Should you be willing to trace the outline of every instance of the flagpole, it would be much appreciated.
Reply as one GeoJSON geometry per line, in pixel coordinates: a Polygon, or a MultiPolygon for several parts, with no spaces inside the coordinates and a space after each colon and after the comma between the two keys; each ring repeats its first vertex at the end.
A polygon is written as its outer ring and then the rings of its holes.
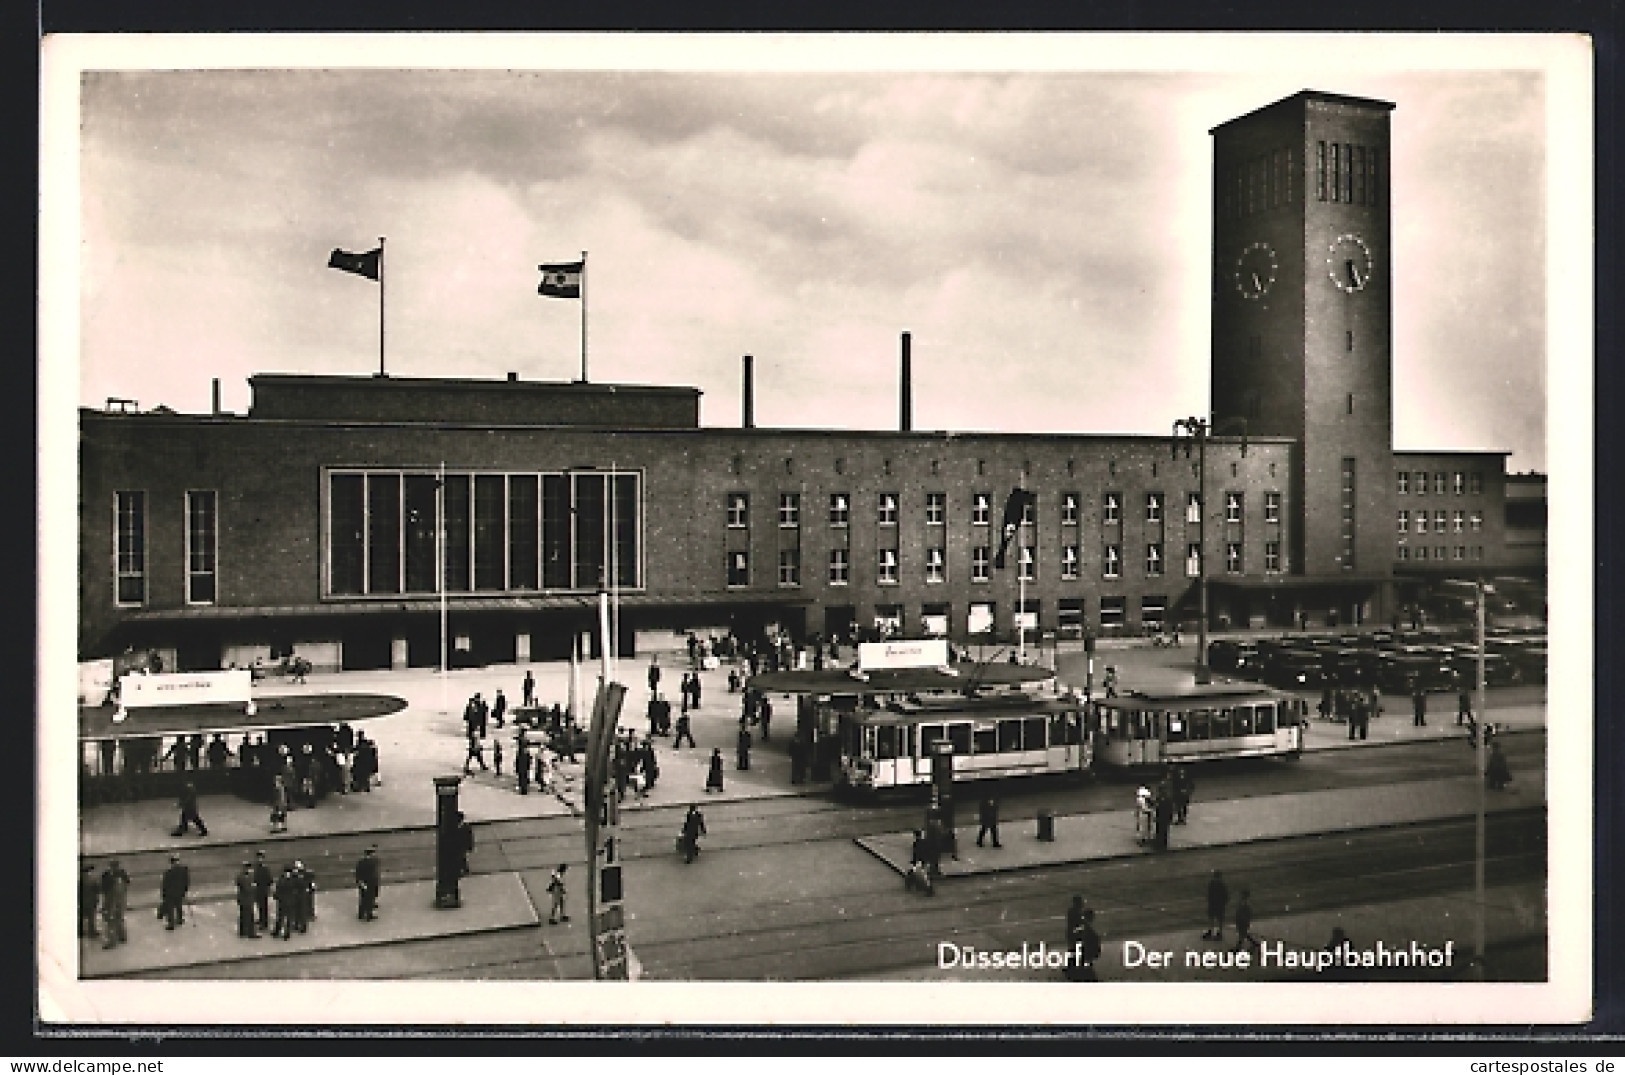
{"type": "Polygon", "coordinates": [[[581,295],[581,357],[582,367],[581,380],[583,384],[588,383],[587,326],[587,251],[583,250],[582,254],[581,295]]]}
{"type": "Polygon", "coordinates": [[[380,362],[379,377],[387,377],[385,362],[385,303],[384,292],[385,282],[384,251],[385,237],[380,236],[379,241],[379,292],[380,300],[379,323],[379,352],[380,362]]]}
{"type": "Polygon", "coordinates": [[[447,603],[445,569],[445,488],[446,482],[445,465],[442,459],[438,470],[436,515],[436,531],[437,587],[439,599],[439,624],[441,708],[443,712],[447,710],[446,701],[448,655],[447,650],[447,603]]]}

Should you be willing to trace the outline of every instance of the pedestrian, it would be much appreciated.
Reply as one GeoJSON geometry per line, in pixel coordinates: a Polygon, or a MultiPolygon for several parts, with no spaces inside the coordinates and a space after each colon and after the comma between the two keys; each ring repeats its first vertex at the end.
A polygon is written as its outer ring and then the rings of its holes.
{"type": "Polygon", "coordinates": [[[689,747],[697,749],[697,745],[692,735],[690,719],[685,711],[679,715],[676,722],[673,749],[679,749],[686,738],[689,747]]]}
{"type": "Polygon", "coordinates": [[[182,863],[179,855],[171,854],[169,866],[160,877],[160,902],[157,916],[164,921],[166,930],[172,930],[184,923],[184,903],[190,884],[189,869],[182,863]]]}
{"type": "Polygon", "coordinates": [[[1418,684],[1413,690],[1413,727],[1426,727],[1427,698],[1425,690],[1418,684]]]}
{"type": "Polygon", "coordinates": [[[1150,788],[1142,784],[1136,789],[1135,800],[1136,842],[1143,844],[1149,843],[1153,837],[1154,814],[1154,798],[1150,788]]]}
{"type": "Polygon", "coordinates": [[[1229,891],[1220,871],[1216,869],[1211,874],[1207,887],[1206,901],[1207,905],[1208,928],[1203,935],[1204,940],[1222,941],[1222,932],[1229,901],[1229,891]]]}
{"type": "Polygon", "coordinates": [[[256,887],[253,861],[244,860],[235,881],[235,897],[238,913],[238,929],[240,937],[255,940],[258,936],[255,913],[256,907],[256,887]]]}
{"type": "Polygon", "coordinates": [[[363,921],[375,920],[378,897],[381,886],[381,864],[376,852],[376,846],[369,846],[364,852],[355,869],[355,878],[358,890],[358,918],[363,921]]]}
{"type": "Polygon", "coordinates": [[[270,895],[275,879],[266,862],[265,851],[257,850],[255,855],[254,876],[257,928],[263,931],[269,927],[269,903],[270,895]]]}
{"type": "Polygon", "coordinates": [[[685,672],[680,682],[680,721],[686,718],[690,708],[690,680],[693,673],[685,672]]]}
{"type": "Polygon", "coordinates": [[[469,876],[471,872],[469,861],[470,856],[475,846],[475,837],[473,829],[463,812],[457,811],[457,846],[459,858],[459,877],[469,876]]]}
{"type": "Polygon", "coordinates": [[[492,742],[492,761],[493,771],[496,776],[500,778],[502,776],[503,748],[499,737],[493,737],[492,742]]]}
{"type": "Polygon", "coordinates": [[[287,832],[288,800],[288,791],[286,781],[283,775],[279,773],[272,777],[270,816],[271,833],[287,832]]]}
{"type": "Polygon", "coordinates": [[[1107,666],[1103,681],[1103,686],[1106,698],[1112,698],[1117,696],[1118,677],[1115,666],[1107,666]]]}
{"type": "Polygon", "coordinates": [[[999,818],[997,800],[991,795],[984,795],[980,801],[978,810],[979,830],[976,842],[978,847],[983,846],[984,836],[991,834],[993,847],[997,848],[1001,847],[998,829],[999,818]]]}
{"type": "Polygon", "coordinates": [[[692,677],[691,685],[690,689],[692,697],[691,709],[697,710],[701,707],[702,685],[701,677],[696,671],[692,677]]]}
{"type": "Polygon", "coordinates": [[[771,701],[764,695],[759,696],[758,717],[763,742],[769,741],[770,735],[770,723],[773,712],[771,701]]]}
{"type": "Polygon", "coordinates": [[[528,795],[530,787],[531,778],[532,756],[525,741],[522,737],[516,750],[515,767],[519,794],[528,795]]]}
{"type": "Polygon", "coordinates": [[[522,685],[522,693],[523,705],[527,708],[533,707],[535,700],[535,681],[531,670],[527,668],[522,685]]]}
{"type": "Polygon", "coordinates": [[[560,921],[570,921],[566,908],[566,891],[565,876],[568,864],[560,863],[552,873],[547,888],[551,898],[551,905],[549,923],[556,924],[560,921]]]}
{"type": "Polygon", "coordinates": [[[478,761],[482,771],[489,771],[489,767],[486,763],[483,753],[483,743],[480,736],[471,732],[468,737],[467,746],[467,751],[464,764],[463,775],[467,776],[471,774],[471,763],[478,761]]]}
{"type": "Polygon", "coordinates": [[[1068,915],[1071,965],[1069,969],[1069,980],[1086,982],[1099,980],[1096,965],[1102,950],[1101,940],[1094,926],[1095,911],[1083,905],[1081,896],[1075,896],[1068,915]]]}
{"type": "Polygon", "coordinates": [[[1154,843],[1157,850],[1166,850],[1169,845],[1169,832],[1174,812],[1172,791],[1169,781],[1165,780],[1158,785],[1153,804],[1154,824],[1154,843]]]}
{"type": "Polygon", "coordinates": [[[295,861],[295,903],[294,928],[301,933],[306,932],[310,923],[315,917],[315,905],[316,883],[314,874],[300,861],[295,861]]]}
{"type": "Polygon", "coordinates": [[[737,768],[742,771],[750,770],[750,753],[752,742],[749,730],[742,722],[738,734],[736,744],[736,760],[737,768]]]}
{"type": "Polygon", "coordinates": [[[1500,790],[1513,780],[1505,756],[1502,752],[1500,743],[1493,741],[1490,745],[1491,753],[1486,763],[1486,770],[1485,775],[1486,785],[1492,790],[1500,790]]]}
{"type": "Polygon", "coordinates": [[[128,904],[128,893],[131,882],[130,876],[121,866],[118,859],[111,859],[100,877],[101,895],[101,910],[106,937],[102,946],[109,949],[127,942],[126,915],[128,904]]]}
{"type": "Polygon", "coordinates": [[[78,890],[78,937],[100,937],[97,927],[98,907],[101,897],[101,885],[93,863],[87,862],[82,864],[78,890]]]}
{"type": "Polygon", "coordinates": [[[703,814],[695,804],[690,804],[682,825],[680,845],[685,857],[685,864],[692,863],[700,852],[699,837],[707,833],[703,814]]]}
{"type": "Polygon", "coordinates": [[[499,728],[504,727],[508,704],[501,688],[497,688],[492,705],[491,714],[495,724],[499,728]]]}
{"type": "Polygon", "coordinates": [[[1171,783],[1174,815],[1173,824],[1187,824],[1189,804],[1194,790],[1194,783],[1188,773],[1188,767],[1183,765],[1175,765],[1172,772],[1171,783]]]}
{"type": "Polygon", "coordinates": [[[724,790],[724,766],[720,748],[713,748],[709,764],[709,768],[705,788],[708,793],[714,791],[719,793],[724,790]]]}
{"type": "Polygon", "coordinates": [[[295,874],[294,865],[286,865],[274,886],[276,914],[271,935],[286,940],[290,939],[297,913],[297,906],[300,900],[298,892],[299,883],[295,874]]]}
{"type": "Polygon", "coordinates": [[[652,656],[647,675],[648,687],[652,696],[657,697],[662,674],[659,666],[657,657],[652,656]]]}
{"type": "Polygon", "coordinates": [[[1464,685],[1459,692],[1458,703],[1458,710],[1455,723],[1459,726],[1465,723],[1469,725],[1474,724],[1474,716],[1471,693],[1464,685]]]}
{"type": "Polygon", "coordinates": [[[1357,733],[1358,739],[1363,741],[1368,738],[1369,724],[1372,713],[1372,703],[1366,695],[1357,694],[1353,700],[1352,722],[1353,728],[1357,733]]]}
{"type": "Polygon", "coordinates": [[[918,887],[928,895],[934,895],[934,880],[930,866],[930,847],[923,830],[915,829],[910,854],[910,868],[905,877],[905,888],[912,889],[918,887]]]}
{"type": "Polygon", "coordinates": [[[206,755],[209,768],[213,770],[221,770],[225,768],[231,752],[221,733],[216,732],[213,736],[207,747],[206,755]]]}
{"type": "Polygon", "coordinates": [[[195,783],[187,781],[183,784],[178,801],[180,820],[178,826],[173,832],[172,836],[182,836],[186,834],[190,825],[195,824],[200,836],[207,836],[208,832],[203,820],[198,813],[198,794],[195,783]]]}
{"type": "Polygon", "coordinates": [[[1253,913],[1250,903],[1250,891],[1245,887],[1241,889],[1235,913],[1235,925],[1237,936],[1235,950],[1239,951],[1245,945],[1251,948],[1258,948],[1258,940],[1251,932],[1253,913]]]}

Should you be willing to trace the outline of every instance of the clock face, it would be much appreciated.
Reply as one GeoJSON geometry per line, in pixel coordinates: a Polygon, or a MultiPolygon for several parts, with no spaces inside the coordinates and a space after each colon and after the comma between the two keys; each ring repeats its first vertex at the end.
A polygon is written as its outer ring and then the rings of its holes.
{"type": "Polygon", "coordinates": [[[1259,300],[1267,294],[1275,281],[1278,269],[1277,253],[1265,242],[1253,242],[1243,250],[1235,263],[1234,276],[1235,285],[1240,295],[1248,300],[1259,300]]]}
{"type": "Polygon", "coordinates": [[[1364,289],[1371,279],[1373,268],[1373,260],[1369,247],[1357,234],[1349,233],[1338,236],[1331,244],[1327,261],[1329,278],[1339,288],[1351,294],[1364,289]]]}

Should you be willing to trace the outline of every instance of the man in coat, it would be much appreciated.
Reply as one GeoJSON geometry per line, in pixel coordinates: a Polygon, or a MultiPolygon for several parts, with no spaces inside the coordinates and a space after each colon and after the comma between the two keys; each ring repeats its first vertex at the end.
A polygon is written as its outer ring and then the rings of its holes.
{"type": "Polygon", "coordinates": [[[1427,699],[1426,693],[1418,683],[1413,689],[1413,727],[1426,727],[1427,699]]]}
{"type": "Polygon", "coordinates": [[[266,861],[265,851],[259,849],[255,854],[255,860],[253,869],[257,926],[259,930],[269,929],[269,900],[275,878],[266,861]]]}
{"type": "Polygon", "coordinates": [[[508,704],[502,689],[498,687],[492,706],[491,714],[495,724],[499,728],[504,727],[508,704]]]}
{"type": "Polygon", "coordinates": [[[1207,887],[1206,902],[1209,927],[1203,934],[1204,941],[1208,939],[1222,941],[1222,932],[1229,900],[1229,891],[1220,871],[1214,869],[1211,874],[1207,887]]]}
{"type": "Polygon", "coordinates": [[[200,836],[207,836],[207,827],[198,812],[198,793],[194,782],[188,781],[183,784],[178,801],[180,820],[177,828],[171,835],[180,836],[187,834],[189,825],[195,824],[200,836]]]}
{"type": "Polygon", "coordinates": [[[101,883],[95,871],[94,864],[87,862],[82,865],[78,893],[78,937],[100,937],[97,927],[97,913],[101,895],[101,883]]]}
{"type": "Polygon", "coordinates": [[[980,801],[978,809],[979,830],[976,842],[978,847],[983,846],[984,836],[991,834],[993,847],[997,848],[1001,847],[998,829],[998,801],[991,795],[984,795],[980,801]]]}
{"type": "Polygon", "coordinates": [[[294,866],[290,864],[286,866],[274,885],[274,893],[276,913],[271,935],[285,939],[290,939],[300,902],[299,883],[294,866]]]}
{"type": "Polygon", "coordinates": [[[127,941],[125,916],[128,904],[128,894],[131,881],[130,875],[123,869],[117,859],[112,859],[104,870],[100,878],[102,915],[106,936],[103,947],[109,949],[127,941]]]}
{"type": "Polygon", "coordinates": [[[179,855],[171,855],[169,866],[161,876],[159,916],[165,921],[167,930],[173,930],[184,922],[184,902],[189,889],[189,869],[182,863],[179,855]]]}
{"type": "Polygon", "coordinates": [[[381,866],[375,847],[367,847],[356,867],[355,874],[358,891],[358,919],[365,921],[371,921],[375,919],[378,894],[381,887],[381,866]]]}
{"type": "Polygon", "coordinates": [[[255,913],[256,907],[256,886],[253,862],[244,860],[240,871],[235,879],[235,896],[238,913],[238,929],[240,937],[250,939],[258,938],[255,913]]]}

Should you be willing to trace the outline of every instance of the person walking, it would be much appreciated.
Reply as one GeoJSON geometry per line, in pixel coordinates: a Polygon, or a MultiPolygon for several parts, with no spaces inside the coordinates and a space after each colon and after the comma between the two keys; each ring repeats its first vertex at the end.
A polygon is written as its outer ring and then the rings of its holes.
{"type": "Polygon", "coordinates": [[[262,931],[269,928],[269,903],[270,895],[275,879],[266,862],[265,851],[256,851],[253,871],[254,879],[257,928],[262,931]]]}
{"type": "Polygon", "coordinates": [[[1169,834],[1174,812],[1172,788],[1167,779],[1158,784],[1153,801],[1154,845],[1157,850],[1166,850],[1169,845],[1169,834]]]}
{"type": "Polygon", "coordinates": [[[910,866],[905,878],[905,888],[910,889],[918,887],[927,895],[934,895],[934,879],[930,865],[931,857],[931,850],[929,842],[923,830],[914,830],[910,853],[910,866]]]}
{"type": "Polygon", "coordinates": [[[505,721],[508,705],[507,701],[501,688],[497,688],[492,705],[491,715],[496,727],[501,728],[505,726],[505,721]]]}
{"type": "Polygon", "coordinates": [[[126,919],[128,904],[128,894],[131,881],[130,875],[124,870],[117,859],[111,859],[100,877],[101,895],[101,907],[105,936],[103,947],[108,949],[127,942],[126,919]]]}
{"type": "Polygon", "coordinates": [[[459,877],[465,877],[471,875],[470,858],[471,854],[475,847],[475,835],[471,824],[462,811],[457,812],[457,844],[459,859],[459,877]]]}
{"type": "Polygon", "coordinates": [[[1068,911],[1067,920],[1068,924],[1067,935],[1070,951],[1070,960],[1065,972],[1068,980],[1085,982],[1098,980],[1096,965],[1102,950],[1101,940],[1094,926],[1095,911],[1083,904],[1082,897],[1075,895],[1068,911]]]}
{"type": "Polygon", "coordinates": [[[295,874],[294,865],[286,865],[274,885],[274,896],[276,913],[271,935],[286,940],[291,938],[299,900],[298,889],[298,880],[295,874]]]}
{"type": "Polygon", "coordinates": [[[1229,901],[1229,891],[1220,871],[1216,869],[1211,874],[1207,887],[1206,899],[1208,923],[1208,928],[1203,935],[1204,940],[1223,941],[1222,932],[1229,901]]]}
{"type": "Polygon", "coordinates": [[[101,885],[93,863],[86,862],[82,864],[78,890],[78,936],[82,938],[95,938],[100,936],[97,926],[98,908],[101,897],[101,885]]]}
{"type": "Polygon", "coordinates": [[[1117,696],[1118,676],[1115,666],[1107,666],[1103,680],[1103,689],[1107,698],[1113,698],[1117,696]]]}
{"type": "Polygon", "coordinates": [[[286,832],[289,803],[287,782],[282,774],[278,773],[272,779],[270,815],[271,833],[286,832]]]}
{"type": "Polygon", "coordinates": [[[767,742],[770,737],[770,723],[773,711],[770,700],[764,695],[760,697],[758,709],[758,720],[760,725],[762,741],[767,742]]]}
{"type": "Polygon", "coordinates": [[[534,706],[535,701],[535,680],[531,670],[527,668],[522,685],[522,705],[527,708],[534,706]]]}
{"type": "Polygon", "coordinates": [[[518,792],[523,795],[529,795],[531,779],[532,756],[525,740],[521,737],[516,751],[515,764],[518,792]]]}
{"type": "Polygon", "coordinates": [[[247,939],[257,939],[258,935],[255,912],[256,908],[256,887],[253,861],[244,860],[235,881],[235,897],[238,914],[238,936],[247,939]]]}
{"type": "Polygon", "coordinates": [[[503,750],[500,737],[492,737],[492,770],[496,776],[500,778],[503,774],[502,770],[503,758],[503,750]]]}
{"type": "Polygon", "coordinates": [[[547,888],[551,898],[551,903],[549,923],[556,924],[561,921],[569,921],[566,905],[566,889],[565,876],[567,869],[567,864],[561,862],[551,875],[547,888]]]}
{"type": "Polygon", "coordinates": [[[489,767],[485,760],[483,750],[483,742],[480,736],[471,732],[468,737],[467,744],[467,751],[464,763],[463,776],[471,775],[471,764],[477,760],[482,771],[489,771],[489,767]]]}
{"type": "Polygon", "coordinates": [[[1244,945],[1254,949],[1258,947],[1258,940],[1251,932],[1253,913],[1250,902],[1250,891],[1245,887],[1241,889],[1235,913],[1235,925],[1237,936],[1235,950],[1239,951],[1244,945]]]}
{"type": "Polygon", "coordinates": [[[719,748],[713,748],[709,763],[709,768],[705,788],[708,793],[714,791],[719,793],[724,790],[724,765],[722,756],[719,748]]]}
{"type": "Polygon", "coordinates": [[[696,804],[691,804],[685,816],[681,831],[681,841],[685,864],[692,863],[700,851],[699,838],[707,832],[703,814],[696,804]]]}
{"type": "Polygon", "coordinates": [[[737,770],[746,771],[750,769],[750,754],[752,739],[748,727],[741,721],[736,743],[736,758],[737,770]]]}
{"type": "Polygon", "coordinates": [[[691,708],[697,710],[701,707],[702,687],[702,681],[698,671],[692,674],[690,690],[691,694],[691,708]]]}
{"type": "Polygon", "coordinates": [[[190,877],[188,868],[182,863],[179,855],[171,854],[169,867],[161,874],[159,917],[165,921],[165,930],[172,930],[184,923],[184,902],[189,889],[190,877]]]}
{"type": "Polygon", "coordinates": [[[1427,699],[1425,690],[1419,684],[1413,688],[1413,727],[1426,727],[1427,699]]]}
{"type": "Polygon", "coordinates": [[[1465,724],[1471,726],[1474,722],[1471,691],[1463,684],[1458,695],[1458,711],[1456,717],[1457,726],[1465,724]]]}
{"type": "Polygon", "coordinates": [[[983,846],[984,837],[990,834],[992,838],[992,846],[996,848],[1002,847],[998,829],[999,820],[997,800],[991,795],[984,795],[980,801],[978,809],[979,830],[976,842],[978,847],[983,846]]]}
{"type": "Polygon", "coordinates": [[[660,684],[662,673],[658,663],[658,658],[652,657],[648,670],[647,677],[648,686],[651,696],[658,698],[660,684]]]}
{"type": "Polygon", "coordinates": [[[686,738],[689,747],[697,749],[697,745],[692,735],[690,719],[685,710],[678,717],[675,726],[675,734],[673,749],[679,749],[686,738]]]}
{"type": "Polygon", "coordinates": [[[1194,784],[1185,765],[1175,765],[1172,771],[1170,783],[1173,799],[1173,824],[1187,824],[1189,806],[1194,790],[1194,784]]]}
{"type": "Polygon", "coordinates": [[[182,836],[186,834],[190,825],[196,824],[199,836],[207,836],[208,832],[205,824],[198,811],[198,794],[195,783],[187,781],[183,784],[178,800],[180,819],[179,824],[171,835],[182,836]]]}
{"type": "Polygon", "coordinates": [[[314,874],[300,861],[296,861],[294,865],[295,885],[295,904],[293,926],[299,933],[307,932],[309,924],[315,917],[315,906],[316,884],[314,874]]]}
{"type": "Polygon", "coordinates": [[[381,864],[376,852],[376,846],[368,846],[355,867],[355,878],[358,890],[358,918],[363,921],[375,920],[378,897],[381,886],[381,864]]]}

